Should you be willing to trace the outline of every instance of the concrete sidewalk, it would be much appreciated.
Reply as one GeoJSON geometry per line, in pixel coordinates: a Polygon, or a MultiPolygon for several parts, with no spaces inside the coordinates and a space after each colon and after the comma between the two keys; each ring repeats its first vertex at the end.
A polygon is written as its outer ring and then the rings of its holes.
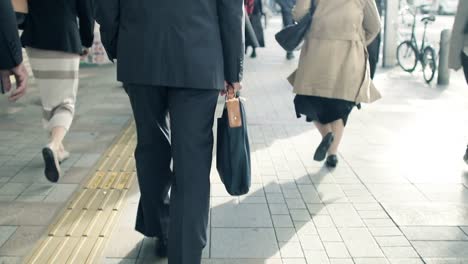
{"type": "MultiPolygon", "coordinates": [[[[267,48],[258,50],[258,59],[247,59],[244,85],[252,148],[253,184],[251,194],[238,198],[230,197],[225,191],[214,168],[212,175],[212,209],[210,214],[209,243],[204,253],[204,264],[248,264],[383,263],[468,263],[468,166],[461,161],[468,139],[468,89],[460,73],[453,74],[450,87],[432,87],[425,85],[420,74],[410,75],[398,69],[379,71],[375,83],[385,98],[372,105],[364,105],[361,111],[355,110],[351,115],[340,152],[340,165],[332,172],[313,160],[313,153],[321,138],[313,126],[295,117],[291,89],[285,78],[295,69],[297,61],[288,62],[273,38],[281,23],[275,18],[266,30],[267,48]]],[[[41,236],[56,214],[85,179],[94,164],[129,121],[131,114],[127,98],[115,81],[114,67],[83,69],[78,103],[78,116],[66,143],[74,155],[65,164],[66,174],[59,184],[48,184],[43,176],[40,149],[46,142],[40,123],[40,111],[35,90],[19,104],[6,107],[4,100],[0,102],[0,263],[19,263],[41,236]]],[[[102,263],[167,263],[153,256],[154,240],[143,237],[133,230],[139,193],[136,185],[102,255],[102,263]]]]}

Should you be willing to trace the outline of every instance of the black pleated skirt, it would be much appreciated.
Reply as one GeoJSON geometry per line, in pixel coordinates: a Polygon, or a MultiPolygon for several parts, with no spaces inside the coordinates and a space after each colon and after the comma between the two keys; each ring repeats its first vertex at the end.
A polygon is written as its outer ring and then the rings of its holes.
{"type": "Polygon", "coordinates": [[[345,126],[347,122],[348,117],[352,110],[357,104],[354,102],[339,99],[335,99],[313,96],[300,95],[296,95],[294,102],[297,117],[305,116],[307,122],[311,122],[316,121],[322,124],[328,124],[340,119],[342,119],[345,126]]]}

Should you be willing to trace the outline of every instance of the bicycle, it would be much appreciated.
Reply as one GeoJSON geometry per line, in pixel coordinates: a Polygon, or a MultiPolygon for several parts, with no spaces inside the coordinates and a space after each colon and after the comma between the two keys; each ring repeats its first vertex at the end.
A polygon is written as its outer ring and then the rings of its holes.
{"type": "Polygon", "coordinates": [[[434,15],[424,16],[421,20],[424,24],[424,30],[423,37],[420,50],[419,49],[416,36],[416,24],[417,12],[409,10],[409,11],[413,17],[411,39],[403,41],[397,48],[397,60],[400,67],[405,71],[410,73],[414,72],[417,66],[418,62],[420,62],[422,66],[423,74],[425,81],[429,84],[434,78],[437,67],[436,60],[436,51],[431,45],[427,43],[426,34],[428,24],[434,22],[436,19],[434,15]]]}

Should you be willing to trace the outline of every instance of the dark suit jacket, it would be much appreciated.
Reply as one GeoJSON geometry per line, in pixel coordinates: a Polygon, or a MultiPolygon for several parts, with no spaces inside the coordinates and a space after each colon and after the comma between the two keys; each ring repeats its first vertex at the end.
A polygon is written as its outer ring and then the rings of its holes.
{"type": "Polygon", "coordinates": [[[41,49],[67,52],[70,53],[81,54],[83,47],[91,47],[94,35],[94,13],[93,0],[28,0],[29,9],[29,13],[26,17],[24,24],[24,31],[21,39],[24,46],[41,49]]]}
{"type": "Polygon", "coordinates": [[[22,54],[21,47],[18,34],[16,18],[11,4],[11,0],[0,0],[0,69],[10,69],[18,65],[22,62],[22,54]]]}
{"type": "Polygon", "coordinates": [[[118,58],[118,80],[125,83],[186,88],[213,89],[223,89],[224,81],[233,82],[239,82],[242,77],[244,49],[243,36],[243,0],[125,0],[98,0],[96,18],[101,27],[101,38],[110,58],[118,58]]]}

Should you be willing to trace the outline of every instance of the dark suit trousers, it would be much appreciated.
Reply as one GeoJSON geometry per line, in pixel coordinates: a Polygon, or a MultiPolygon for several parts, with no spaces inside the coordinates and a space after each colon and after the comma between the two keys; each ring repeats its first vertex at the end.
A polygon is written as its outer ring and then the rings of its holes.
{"type": "Polygon", "coordinates": [[[136,165],[141,195],[137,216],[136,230],[149,237],[168,238],[169,254],[169,264],[200,264],[202,251],[206,243],[206,232],[208,221],[210,185],[209,177],[211,168],[213,145],[213,134],[212,130],[216,105],[219,91],[210,90],[175,88],[126,84],[125,86],[131,102],[137,127],[137,146],[135,152],[136,165]],[[167,198],[170,187],[170,204],[167,198]],[[166,119],[169,113],[170,121],[166,119]],[[171,158],[173,163],[171,172],[171,158]]]}

